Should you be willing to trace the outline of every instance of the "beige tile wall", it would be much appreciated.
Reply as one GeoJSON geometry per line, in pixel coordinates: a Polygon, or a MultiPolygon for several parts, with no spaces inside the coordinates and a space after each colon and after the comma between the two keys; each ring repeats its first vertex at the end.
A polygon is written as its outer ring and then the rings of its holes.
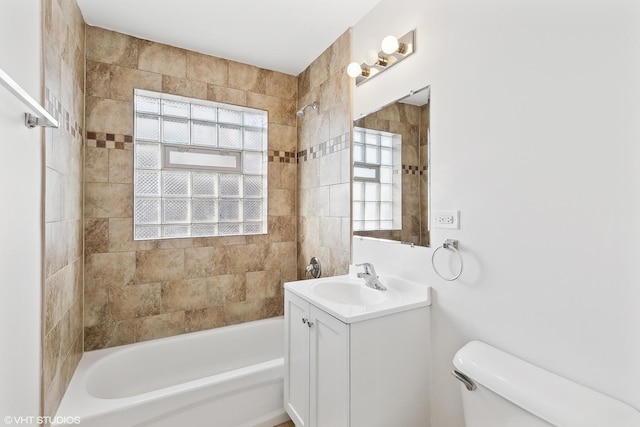
{"type": "Polygon", "coordinates": [[[94,27],[87,27],[86,65],[87,69],[86,108],[87,145],[85,159],[85,274],[84,349],[90,350],[162,337],[279,315],[283,312],[282,282],[296,279],[296,116],[298,89],[296,77],[136,38],[94,27]],[[269,170],[268,235],[137,241],[132,241],[132,154],[133,114],[132,97],[134,87],[268,110],[269,117],[269,170]]]}
{"type": "Polygon", "coordinates": [[[420,155],[424,155],[426,160],[426,139],[423,147],[421,143],[427,134],[428,106],[420,107],[404,103],[397,102],[354,122],[355,126],[392,133],[400,134],[402,138],[402,229],[389,231],[382,230],[370,231],[357,231],[357,235],[410,242],[419,245],[428,246],[428,232],[422,235],[422,227],[427,227],[426,214],[426,199],[421,190],[422,186],[426,189],[426,165],[424,171],[420,168],[427,163],[420,163],[420,155]]]}
{"type": "Polygon", "coordinates": [[[340,37],[299,76],[298,89],[300,106],[319,101],[319,112],[308,109],[306,116],[298,121],[298,278],[304,278],[304,269],[313,255],[319,257],[323,268],[323,276],[346,274],[350,258],[350,235],[351,231],[350,214],[351,205],[350,196],[351,152],[350,148],[351,134],[351,82],[345,71],[351,57],[351,34],[350,29],[340,37]]]}
{"type": "Polygon", "coordinates": [[[47,129],[45,135],[45,248],[44,263],[45,277],[43,290],[42,399],[42,414],[53,416],[57,408],[82,354],[83,342],[83,303],[82,284],[83,270],[82,247],[82,201],[84,98],[84,52],[85,24],[75,0],[52,0],[43,2],[43,46],[45,67],[44,71],[46,108],[58,118],[61,126],[57,129],[47,129]]]}

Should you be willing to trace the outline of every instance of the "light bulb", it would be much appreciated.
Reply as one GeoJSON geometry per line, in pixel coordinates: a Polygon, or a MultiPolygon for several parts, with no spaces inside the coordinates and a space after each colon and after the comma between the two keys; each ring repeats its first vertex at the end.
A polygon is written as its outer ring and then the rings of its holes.
{"type": "Polygon", "coordinates": [[[371,50],[368,50],[365,56],[364,63],[369,66],[373,66],[377,64],[378,62],[379,56],[377,51],[373,49],[369,49],[371,50]]]}
{"type": "Polygon", "coordinates": [[[356,62],[353,62],[348,65],[347,69],[347,73],[350,77],[354,78],[359,76],[362,75],[362,69],[361,65],[356,62]]]}
{"type": "Polygon", "coordinates": [[[381,47],[382,51],[387,54],[391,54],[397,51],[399,47],[399,43],[397,38],[391,35],[386,37],[382,40],[381,47]]]}

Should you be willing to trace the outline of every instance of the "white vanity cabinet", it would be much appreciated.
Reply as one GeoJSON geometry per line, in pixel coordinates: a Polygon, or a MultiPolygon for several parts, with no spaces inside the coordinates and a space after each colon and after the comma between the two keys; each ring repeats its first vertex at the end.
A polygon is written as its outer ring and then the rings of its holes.
{"type": "Polygon", "coordinates": [[[289,368],[285,369],[285,407],[297,427],[316,426],[333,426],[337,427],[348,426],[349,383],[348,379],[349,363],[349,329],[347,324],[343,323],[292,293],[285,292],[285,366],[289,368]]]}
{"type": "Polygon", "coordinates": [[[297,427],[346,427],[429,426],[428,307],[416,307],[403,311],[349,323],[340,320],[305,298],[285,288],[285,348],[284,399],[285,409],[297,427]]]}

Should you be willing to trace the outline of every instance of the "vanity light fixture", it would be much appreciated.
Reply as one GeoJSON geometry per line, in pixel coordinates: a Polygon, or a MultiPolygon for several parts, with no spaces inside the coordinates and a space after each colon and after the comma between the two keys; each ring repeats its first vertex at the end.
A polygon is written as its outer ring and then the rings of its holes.
{"type": "Polygon", "coordinates": [[[391,54],[398,50],[400,45],[398,39],[394,36],[390,35],[385,37],[382,41],[381,46],[382,51],[387,54],[391,54]]]}
{"type": "Polygon", "coordinates": [[[364,62],[360,64],[357,62],[350,63],[347,68],[347,74],[356,80],[356,85],[358,86],[378,74],[393,66],[402,60],[415,52],[415,30],[411,30],[399,39],[393,36],[388,36],[383,39],[381,45],[381,52],[371,48],[365,55],[364,62]]]}
{"type": "Polygon", "coordinates": [[[370,49],[365,56],[364,63],[369,66],[377,66],[375,65],[383,66],[387,66],[389,61],[387,57],[381,56],[378,52],[373,49],[370,49]]]}
{"type": "Polygon", "coordinates": [[[366,67],[362,67],[361,65],[356,62],[353,62],[348,65],[347,69],[347,73],[350,77],[354,78],[363,77],[368,77],[370,73],[370,69],[366,67]]]}
{"type": "Polygon", "coordinates": [[[405,43],[400,41],[394,36],[391,35],[386,37],[382,40],[381,47],[382,51],[387,54],[392,54],[396,52],[400,54],[405,55],[410,47],[405,43]]]}

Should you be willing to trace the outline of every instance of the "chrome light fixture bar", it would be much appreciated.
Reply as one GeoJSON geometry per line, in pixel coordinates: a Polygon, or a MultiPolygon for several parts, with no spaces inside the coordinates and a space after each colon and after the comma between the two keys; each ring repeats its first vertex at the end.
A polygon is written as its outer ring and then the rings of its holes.
{"type": "Polygon", "coordinates": [[[377,52],[373,49],[367,53],[365,61],[361,64],[354,62],[350,63],[347,68],[347,72],[351,77],[355,78],[356,86],[360,85],[395,65],[415,52],[415,30],[412,30],[407,33],[398,39],[393,36],[388,36],[383,39],[381,46],[381,50],[377,52]]]}

